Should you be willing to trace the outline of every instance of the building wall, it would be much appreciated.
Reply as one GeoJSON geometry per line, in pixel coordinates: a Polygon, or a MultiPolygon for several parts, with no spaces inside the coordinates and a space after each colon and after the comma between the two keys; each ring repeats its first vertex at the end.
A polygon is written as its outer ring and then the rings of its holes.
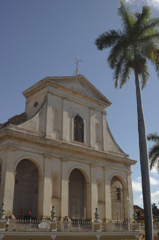
{"type": "MultiPolygon", "coordinates": [[[[37,217],[45,217],[49,218],[53,204],[55,207],[57,219],[59,219],[69,215],[70,200],[69,195],[70,174],[74,169],[78,169],[84,177],[84,204],[81,206],[86,206],[84,216],[88,219],[94,219],[95,208],[98,208],[101,221],[108,221],[116,220],[127,221],[128,217],[127,196],[132,194],[130,167],[133,162],[120,148],[115,141],[111,133],[106,120],[106,113],[105,109],[106,103],[102,102],[103,96],[91,89],[91,87],[86,89],[81,85],[74,83],[68,84],[73,90],[67,89],[65,83],[64,86],[50,83],[45,80],[25,91],[26,101],[26,108],[27,120],[21,124],[17,125],[8,125],[5,133],[5,128],[0,131],[0,161],[2,168],[0,192],[0,203],[4,201],[6,213],[6,216],[11,216],[15,205],[14,202],[19,196],[14,196],[15,185],[19,163],[25,159],[31,161],[38,171],[38,188],[37,192],[38,196],[37,217]],[[83,119],[84,125],[84,142],[74,141],[74,118],[77,114],[83,119]],[[122,196],[120,200],[116,199],[116,193],[112,194],[112,188],[116,189],[119,185],[122,190],[122,196]],[[118,177],[118,184],[112,181],[113,177],[118,177]],[[116,216],[115,213],[122,209],[122,214],[116,216]],[[76,89],[82,91],[79,93],[74,91],[76,89]],[[87,91],[87,95],[80,95],[87,91]],[[113,199],[117,202],[113,205],[113,199]],[[45,84],[43,87],[39,84],[45,84]]],[[[133,210],[133,201],[131,197],[129,212],[131,217],[133,210]]],[[[21,207],[19,202],[19,211],[21,207]]],[[[29,178],[24,177],[30,181],[29,178]]]]}
{"type": "MultiPolygon", "coordinates": [[[[5,174],[2,174],[2,181],[4,184],[4,189],[1,191],[5,194],[3,200],[4,202],[7,216],[12,215],[13,211],[14,187],[18,163],[26,158],[31,161],[37,166],[39,178],[38,203],[38,217],[42,216],[49,217],[52,206],[54,204],[56,211],[56,215],[58,218],[70,215],[68,211],[69,201],[69,177],[73,169],[77,169],[81,171],[85,177],[87,194],[87,218],[93,219],[95,210],[97,206],[101,220],[112,220],[112,205],[111,184],[112,176],[119,176],[125,184],[124,188],[127,188],[127,173],[125,168],[120,168],[120,171],[112,167],[108,170],[105,166],[100,166],[101,162],[94,164],[89,164],[90,158],[86,159],[85,157],[77,157],[78,154],[74,154],[70,157],[63,157],[67,155],[64,151],[60,151],[60,153],[55,152],[53,148],[48,151],[50,153],[42,154],[47,151],[41,146],[32,145],[32,143],[23,143],[20,148],[14,141],[15,147],[5,149],[3,156],[3,163],[7,162],[5,169],[5,174]],[[58,185],[58,189],[56,189],[56,185],[58,185]]],[[[114,206],[116,211],[120,208],[120,204],[114,206]]],[[[126,213],[123,213],[123,219],[126,219],[126,213]]],[[[94,162],[95,158],[92,158],[92,162],[94,162]]],[[[19,206],[20,211],[21,206],[19,206]]]]}

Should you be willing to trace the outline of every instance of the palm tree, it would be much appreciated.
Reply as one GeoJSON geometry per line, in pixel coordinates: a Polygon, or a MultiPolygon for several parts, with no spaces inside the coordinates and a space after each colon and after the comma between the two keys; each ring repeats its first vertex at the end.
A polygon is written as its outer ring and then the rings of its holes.
{"type": "Polygon", "coordinates": [[[159,135],[155,132],[156,133],[152,133],[148,134],[147,139],[148,141],[152,141],[156,143],[149,149],[149,155],[150,165],[150,169],[152,169],[153,165],[154,167],[157,162],[157,168],[159,172],[159,135]]]}
{"type": "Polygon", "coordinates": [[[156,28],[159,26],[159,18],[150,18],[151,14],[149,6],[143,6],[142,13],[137,13],[132,14],[129,8],[125,5],[123,1],[120,1],[120,8],[118,9],[118,13],[121,18],[122,22],[122,30],[110,30],[100,35],[95,41],[98,50],[102,50],[109,47],[112,47],[109,54],[108,58],[108,62],[111,68],[114,69],[115,86],[117,89],[118,85],[122,88],[125,83],[130,80],[132,69],[135,75],[136,95],[137,102],[138,124],[139,141],[140,159],[142,182],[143,200],[144,204],[145,226],[145,230],[146,240],[153,240],[152,223],[152,214],[151,203],[150,184],[149,169],[146,132],[143,111],[142,105],[141,92],[141,88],[143,89],[146,85],[149,76],[148,67],[148,61],[154,65],[159,77],[159,50],[157,45],[159,38],[159,29],[156,28]]]}

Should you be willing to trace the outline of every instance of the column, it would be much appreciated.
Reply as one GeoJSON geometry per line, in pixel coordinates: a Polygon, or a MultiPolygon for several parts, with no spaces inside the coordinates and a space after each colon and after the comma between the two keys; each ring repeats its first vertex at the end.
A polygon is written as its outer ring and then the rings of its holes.
{"type": "Polygon", "coordinates": [[[53,112],[51,104],[51,97],[48,93],[47,97],[46,112],[46,126],[45,124],[46,130],[46,137],[50,138],[48,137],[50,137],[52,132],[53,132],[53,112]]]}
{"type": "Polygon", "coordinates": [[[103,167],[103,178],[104,190],[104,194],[103,192],[104,196],[104,221],[106,221],[106,196],[107,198],[106,194],[105,183],[105,177],[106,179],[105,174],[105,167],[103,167]]]}
{"type": "Polygon", "coordinates": [[[63,140],[67,142],[71,141],[70,140],[70,129],[71,131],[69,121],[68,106],[68,102],[66,98],[63,98],[63,110],[62,117],[63,115],[62,123],[63,121],[62,132],[62,140],[63,140]]]}
{"type": "Polygon", "coordinates": [[[69,203],[68,199],[69,189],[69,184],[67,172],[68,165],[68,161],[69,160],[61,158],[63,159],[60,160],[62,161],[61,174],[61,217],[64,218],[66,216],[68,216],[68,211],[69,203]]]}
{"type": "Polygon", "coordinates": [[[52,156],[50,155],[46,155],[45,153],[44,158],[44,185],[43,190],[44,188],[43,195],[43,216],[49,218],[51,215],[50,211],[51,211],[51,182],[51,160],[52,156]]]}
{"type": "Polygon", "coordinates": [[[108,222],[111,221],[112,217],[111,204],[111,188],[109,179],[110,177],[110,172],[109,174],[110,169],[109,168],[105,168],[105,203],[106,219],[108,222]]]}
{"type": "MultiPolygon", "coordinates": [[[[5,209],[5,215],[7,216],[11,216],[13,211],[14,192],[15,176],[14,168],[15,160],[16,148],[14,147],[7,147],[5,150],[5,157],[4,162],[6,161],[6,171],[4,187],[4,196],[3,201],[5,209]]],[[[4,170],[5,172],[5,169],[3,169],[4,170]]]]}
{"type": "Polygon", "coordinates": [[[124,206],[124,221],[125,219],[128,223],[128,214],[130,216],[128,212],[129,210],[129,206],[128,208],[129,203],[128,200],[129,202],[128,198],[129,194],[128,195],[128,190],[129,189],[125,188],[123,190],[124,206]]]}
{"type": "Polygon", "coordinates": [[[90,164],[90,166],[91,170],[90,168],[91,176],[91,218],[94,219],[94,216],[95,210],[97,207],[97,190],[96,175],[96,166],[92,164],[90,164]]]}
{"type": "Polygon", "coordinates": [[[108,150],[108,145],[107,138],[108,134],[107,130],[108,132],[107,127],[106,112],[103,112],[102,115],[103,129],[103,150],[106,151],[108,150]]]}
{"type": "Polygon", "coordinates": [[[91,184],[90,183],[86,183],[86,187],[87,199],[87,208],[86,212],[87,210],[86,214],[86,218],[89,219],[91,218],[91,184]]]}
{"type": "Polygon", "coordinates": [[[43,216],[43,189],[44,183],[43,185],[44,181],[44,177],[43,176],[39,176],[39,180],[38,193],[38,217],[41,218],[39,217],[43,216]]]}
{"type": "Polygon", "coordinates": [[[131,170],[130,168],[127,172],[127,181],[128,187],[127,185],[128,189],[128,195],[130,196],[129,205],[129,210],[130,222],[134,221],[133,220],[134,209],[133,206],[133,196],[132,187],[131,174],[131,170]]]}

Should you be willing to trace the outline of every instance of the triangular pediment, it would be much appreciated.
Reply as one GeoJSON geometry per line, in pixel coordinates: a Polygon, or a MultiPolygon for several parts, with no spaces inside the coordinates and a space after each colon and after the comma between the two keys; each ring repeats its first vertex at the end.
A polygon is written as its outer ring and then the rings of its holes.
{"type": "Polygon", "coordinates": [[[103,102],[107,104],[108,105],[112,104],[111,103],[104,95],[89,82],[83,75],[78,75],[80,76],[62,77],[50,77],[49,80],[57,84],[74,91],[81,94],[85,95],[88,97],[90,97],[103,102]]]}

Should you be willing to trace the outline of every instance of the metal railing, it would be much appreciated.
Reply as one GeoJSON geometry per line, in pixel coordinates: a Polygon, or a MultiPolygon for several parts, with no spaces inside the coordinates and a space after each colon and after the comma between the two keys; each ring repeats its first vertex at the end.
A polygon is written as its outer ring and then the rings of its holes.
{"type": "Polygon", "coordinates": [[[27,219],[28,220],[20,219],[9,219],[9,224],[7,230],[8,231],[19,231],[17,232],[22,231],[38,231],[38,224],[39,224],[43,221],[39,219],[34,220],[30,219],[31,220],[27,219]]]}
{"type": "Polygon", "coordinates": [[[116,223],[112,222],[108,222],[110,223],[101,223],[101,230],[105,232],[123,232],[128,231],[128,224],[127,224],[123,222],[114,222],[116,223]]]}
{"type": "MultiPolygon", "coordinates": [[[[26,232],[50,231],[50,229],[48,228],[42,228],[44,229],[39,228],[39,224],[43,222],[49,225],[51,221],[42,219],[44,220],[39,219],[33,220],[9,219],[9,224],[7,228],[7,231],[26,232]]],[[[62,232],[66,231],[71,232],[88,232],[95,231],[94,228],[94,223],[91,222],[93,221],[83,220],[73,220],[68,222],[68,225],[66,225],[61,221],[57,222],[57,231],[62,232]]],[[[118,223],[110,222],[108,223],[100,223],[100,227],[102,232],[124,232],[128,231],[128,224],[123,222],[118,223]]],[[[159,232],[159,228],[154,222],[154,228],[153,226],[154,234],[155,236],[159,232]]],[[[145,226],[138,226],[138,231],[142,234],[144,234],[145,230],[145,226]]]]}
{"type": "Polygon", "coordinates": [[[92,225],[93,227],[92,221],[82,220],[73,220],[69,222],[67,227],[64,223],[63,225],[63,221],[62,223],[58,223],[58,228],[57,226],[58,231],[67,231],[76,232],[80,231],[78,232],[86,231],[84,232],[88,231],[92,231],[92,225]]]}

